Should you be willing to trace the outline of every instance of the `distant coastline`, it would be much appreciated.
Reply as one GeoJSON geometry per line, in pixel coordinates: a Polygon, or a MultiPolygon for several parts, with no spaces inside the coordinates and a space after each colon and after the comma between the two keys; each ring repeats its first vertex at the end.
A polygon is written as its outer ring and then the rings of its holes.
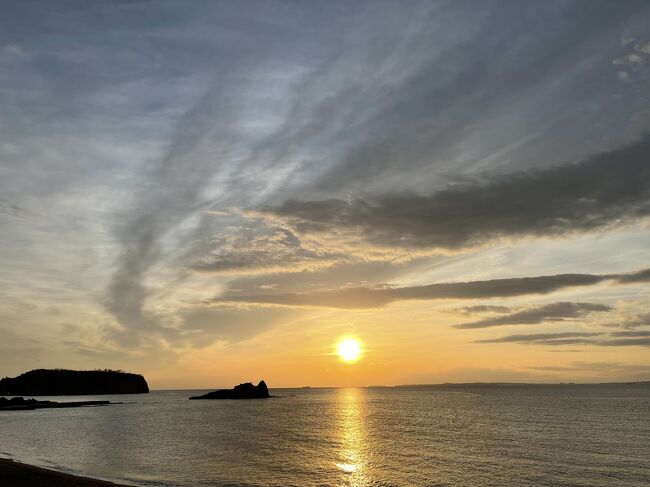
{"type": "Polygon", "coordinates": [[[650,381],[629,381],[627,382],[539,382],[534,383],[518,382],[488,382],[446,383],[428,384],[424,383],[420,384],[403,384],[392,386],[368,386],[371,387],[415,388],[430,388],[435,387],[439,388],[454,387],[537,387],[560,386],[603,386],[622,385],[620,386],[650,385],[650,381]]]}

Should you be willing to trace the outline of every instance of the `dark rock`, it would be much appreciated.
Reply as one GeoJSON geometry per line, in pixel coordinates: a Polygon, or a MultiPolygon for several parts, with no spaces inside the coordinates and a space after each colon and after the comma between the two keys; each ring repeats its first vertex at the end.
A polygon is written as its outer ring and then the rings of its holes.
{"type": "Polygon", "coordinates": [[[189,397],[192,399],[252,399],[267,398],[272,397],[269,395],[268,388],[263,380],[256,386],[251,383],[244,383],[234,387],[234,389],[227,389],[219,390],[200,396],[189,397]]]}
{"type": "Polygon", "coordinates": [[[24,395],[31,396],[50,395],[91,395],[149,393],[148,384],[142,375],[110,370],[79,371],[60,369],[49,370],[43,369],[36,369],[14,378],[5,378],[0,381],[0,395],[9,395],[13,396],[24,395]]]}
{"type": "Polygon", "coordinates": [[[0,411],[19,410],[30,410],[48,408],[63,408],[106,405],[111,403],[108,401],[87,401],[65,402],[41,401],[34,399],[25,399],[22,397],[14,397],[9,399],[0,396],[0,411]]]}

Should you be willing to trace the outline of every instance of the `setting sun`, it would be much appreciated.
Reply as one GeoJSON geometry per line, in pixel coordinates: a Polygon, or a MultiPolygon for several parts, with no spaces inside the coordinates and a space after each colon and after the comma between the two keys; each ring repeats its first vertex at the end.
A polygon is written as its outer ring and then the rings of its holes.
{"type": "Polygon", "coordinates": [[[361,346],[358,340],[351,338],[347,338],[349,339],[345,339],[339,343],[337,348],[337,352],[339,356],[344,362],[351,363],[356,362],[360,358],[361,352],[361,346]]]}

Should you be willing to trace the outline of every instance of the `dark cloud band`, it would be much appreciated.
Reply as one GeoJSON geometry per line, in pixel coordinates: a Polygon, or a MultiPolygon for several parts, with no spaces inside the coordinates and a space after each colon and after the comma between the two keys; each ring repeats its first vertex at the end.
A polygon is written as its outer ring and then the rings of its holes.
{"type": "Polygon", "coordinates": [[[557,302],[524,310],[517,312],[472,322],[455,325],[455,328],[464,329],[472,329],[493,327],[507,325],[532,325],[552,321],[563,321],[569,319],[577,319],[594,312],[605,312],[613,310],[610,306],[594,303],[557,302]]]}
{"type": "Polygon", "coordinates": [[[645,336],[624,338],[613,338],[612,336],[604,337],[604,333],[588,332],[565,332],[559,333],[521,334],[509,335],[496,338],[477,340],[473,343],[513,343],[535,345],[550,345],[554,346],[563,345],[574,345],[579,344],[600,346],[607,347],[645,347],[650,346],[650,337],[645,336]]]}
{"type": "Polygon", "coordinates": [[[560,333],[546,333],[524,334],[516,334],[488,339],[476,340],[475,343],[513,343],[559,345],[587,343],[594,343],[594,338],[603,334],[592,332],[562,332],[560,333]]]}
{"type": "Polygon", "coordinates": [[[502,236],[559,236],[571,232],[583,232],[638,219],[650,215],[650,134],[639,140],[615,150],[598,154],[576,163],[532,171],[523,171],[471,185],[453,187],[427,195],[386,195],[369,199],[308,201],[290,200],[279,206],[263,208],[262,212],[286,220],[289,225],[301,232],[330,233],[344,229],[357,231],[373,244],[383,246],[417,248],[425,247],[455,249],[476,245],[502,236]]]}
{"type": "Polygon", "coordinates": [[[631,274],[594,275],[590,274],[564,274],[545,276],[500,279],[451,283],[442,283],[411,287],[374,289],[362,287],[307,293],[249,294],[245,295],[229,294],[214,299],[213,302],[234,302],[294,306],[305,306],[347,308],[365,308],[380,307],[395,301],[443,299],[465,299],[510,297],[531,294],[547,294],[564,288],[595,285],[605,281],[621,283],[637,282],[628,280],[630,276],[642,275],[647,272],[644,270],[631,274]]]}

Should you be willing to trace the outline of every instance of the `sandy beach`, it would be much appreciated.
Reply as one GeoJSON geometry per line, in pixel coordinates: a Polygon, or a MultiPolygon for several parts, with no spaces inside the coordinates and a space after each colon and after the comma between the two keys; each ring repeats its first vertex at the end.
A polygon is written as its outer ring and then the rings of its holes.
{"type": "Polygon", "coordinates": [[[4,487],[121,487],[117,484],[105,481],[72,475],[30,465],[16,462],[8,459],[0,459],[0,484],[4,487]]]}

